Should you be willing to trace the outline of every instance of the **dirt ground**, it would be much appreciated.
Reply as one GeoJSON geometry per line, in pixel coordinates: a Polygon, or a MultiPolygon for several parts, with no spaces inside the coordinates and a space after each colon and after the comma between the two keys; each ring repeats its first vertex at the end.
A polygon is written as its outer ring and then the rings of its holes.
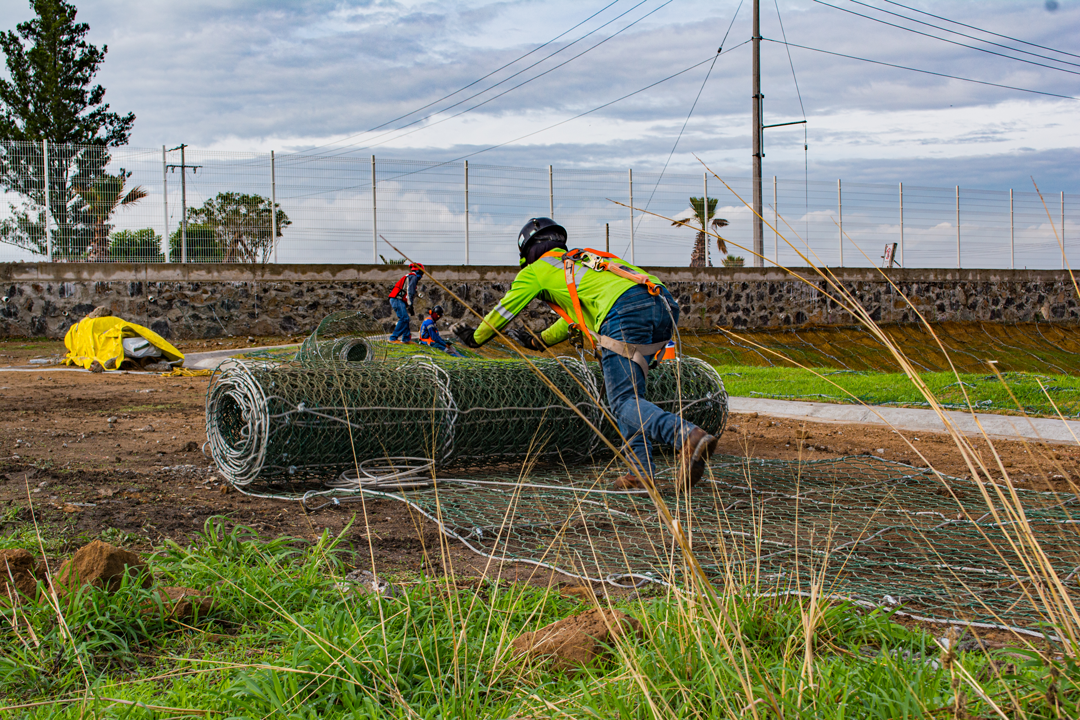
{"type": "MultiPolygon", "coordinates": [[[[232,489],[214,471],[213,462],[200,451],[206,439],[203,404],[208,378],[176,378],[144,373],[93,373],[27,365],[30,360],[62,353],[60,342],[0,341],[0,535],[23,532],[35,522],[56,556],[69,553],[98,536],[128,548],[145,551],[167,539],[187,544],[211,516],[221,515],[270,537],[286,535],[312,539],[326,530],[336,534],[352,523],[346,537],[360,558],[384,570],[448,572],[466,576],[483,574],[488,561],[443,538],[433,525],[396,501],[374,499],[306,513],[299,503],[249,497],[232,489]]],[[[817,459],[864,453],[918,465],[924,464],[901,436],[877,427],[808,423],[734,414],[720,446],[723,453],[782,459],[817,459]]],[[[1016,483],[1036,489],[1065,489],[1080,469],[1080,447],[997,442],[993,444],[1016,483]]],[[[907,438],[939,472],[963,477],[969,473],[950,437],[933,433],[907,433],[907,438]]],[[[181,349],[190,352],[221,348],[279,344],[291,338],[235,338],[182,344],[181,349]]],[[[504,579],[525,579],[535,572],[530,566],[503,566],[498,571],[504,579]]],[[[989,448],[979,444],[979,451],[989,459],[989,448]]]]}

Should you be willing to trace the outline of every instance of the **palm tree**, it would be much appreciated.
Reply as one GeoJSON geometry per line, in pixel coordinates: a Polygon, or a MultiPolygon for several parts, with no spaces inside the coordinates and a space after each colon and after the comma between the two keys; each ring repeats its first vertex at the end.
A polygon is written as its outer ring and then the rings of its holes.
{"type": "MultiPolygon", "coordinates": [[[[708,198],[707,205],[707,215],[703,211],[704,203],[703,198],[691,197],[690,204],[693,211],[693,217],[674,221],[673,226],[691,227],[697,230],[697,235],[689,267],[700,267],[713,266],[707,256],[707,229],[710,225],[714,231],[729,224],[726,219],[714,217],[718,200],[714,198],[708,198]]],[[[717,245],[720,253],[726,254],[727,250],[725,240],[717,234],[717,245]]]]}
{"type": "Polygon", "coordinates": [[[91,227],[92,238],[87,251],[87,259],[92,262],[105,261],[111,227],[107,222],[118,207],[133,205],[147,196],[147,192],[139,185],[125,192],[125,183],[132,173],[121,170],[117,175],[103,174],[84,185],[76,186],[75,190],[79,198],[84,205],[79,209],[87,218],[91,227]]]}

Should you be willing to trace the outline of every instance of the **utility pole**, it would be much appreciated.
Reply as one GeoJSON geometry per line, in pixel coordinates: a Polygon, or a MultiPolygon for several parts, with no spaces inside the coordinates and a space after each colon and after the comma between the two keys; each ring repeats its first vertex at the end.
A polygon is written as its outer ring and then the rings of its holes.
{"type": "Polygon", "coordinates": [[[752,69],[752,93],[753,155],[752,184],[754,217],[753,218],[753,247],[755,255],[752,262],[755,267],[763,267],[763,229],[762,166],[763,148],[762,103],[760,61],[760,23],[759,0],[753,1],[752,69]]]}
{"type": "Polygon", "coordinates": [[[186,169],[192,169],[194,174],[202,165],[190,165],[186,164],[185,150],[187,146],[185,143],[178,146],[169,152],[179,150],[181,154],[181,163],[178,165],[166,165],[167,169],[174,169],[178,168],[181,170],[182,206],[181,231],[180,246],[181,244],[181,263],[187,263],[187,253],[186,232],[187,228],[186,181],[186,169]]]}

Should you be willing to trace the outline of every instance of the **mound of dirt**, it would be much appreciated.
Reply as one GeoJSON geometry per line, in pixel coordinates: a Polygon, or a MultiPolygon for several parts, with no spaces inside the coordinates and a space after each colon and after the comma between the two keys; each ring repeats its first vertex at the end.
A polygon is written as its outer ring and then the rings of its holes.
{"type": "Polygon", "coordinates": [[[15,603],[19,596],[31,598],[35,598],[37,594],[38,569],[34,556],[24,549],[0,550],[0,603],[15,603]]]}
{"type": "Polygon", "coordinates": [[[137,577],[137,582],[143,587],[149,587],[152,581],[151,573],[143,560],[136,554],[101,541],[96,540],[77,551],[72,558],[64,562],[55,578],[55,583],[60,590],[71,590],[82,585],[91,585],[113,591],[118,588],[125,573],[129,573],[137,577]]]}
{"type": "Polygon", "coordinates": [[[548,662],[552,670],[568,670],[589,664],[602,654],[604,646],[632,632],[639,640],[644,636],[641,623],[634,618],[619,611],[607,609],[593,609],[584,613],[555,622],[536,631],[524,633],[512,642],[515,656],[548,662]]]}

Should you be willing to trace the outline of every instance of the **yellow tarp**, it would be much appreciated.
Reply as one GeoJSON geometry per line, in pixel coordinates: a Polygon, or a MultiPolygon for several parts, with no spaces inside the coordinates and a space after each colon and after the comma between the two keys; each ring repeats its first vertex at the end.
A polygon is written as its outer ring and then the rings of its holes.
{"type": "Polygon", "coordinates": [[[64,361],[64,365],[72,365],[90,369],[95,360],[106,370],[119,370],[124,358],[123,338],[142,337],[159,349],[166,361],[184,360],[184,355],[162,337],[145,327],[129,322],[117,317],[108,316],[95,318],[86,318],[70,328],[64,340],[68,353],[64,361]]]}

